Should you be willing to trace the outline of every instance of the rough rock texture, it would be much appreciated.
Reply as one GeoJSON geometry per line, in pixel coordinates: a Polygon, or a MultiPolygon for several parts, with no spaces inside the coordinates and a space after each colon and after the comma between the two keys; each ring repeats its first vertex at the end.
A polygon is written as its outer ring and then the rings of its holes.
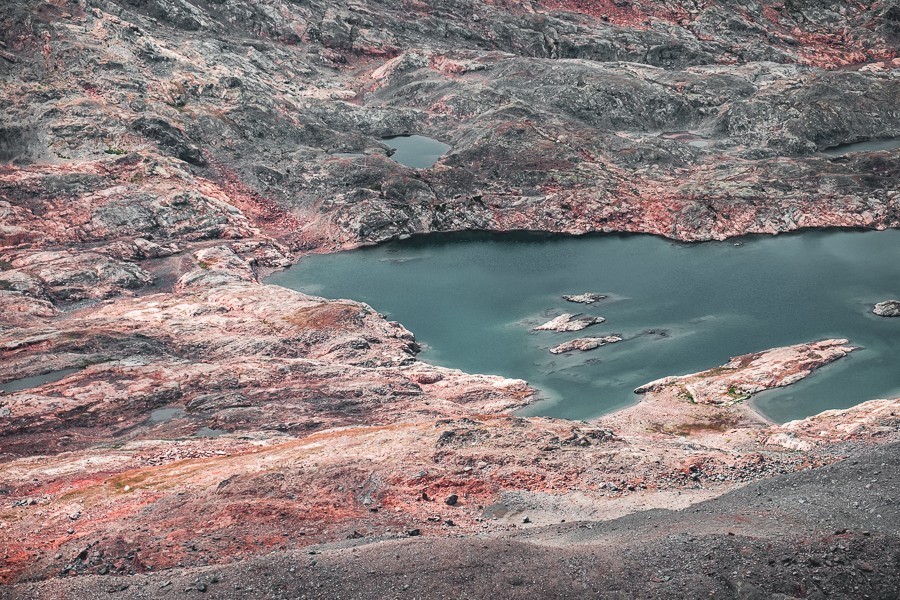
{"type": "Polygon", "coordinates": [[[896,300],[887,300],[889,301],[880,302],[876,304],[873,310],[873,313],[879,316],[886,317],[900,317],[900,301],[896,300]]]}
{"type": "MultiPolygon", "coordinates": [[[[900,437],[898,400],[884,399],[778,427],[764,422],[738,399],[758,389],[789,383],[850,349],[843,342],[815,343],[738,358],[716,372],[659,383],[634,407],[590,424],[509,415],[532,395],[527,383],[422,365],[412,333],[356,301],[327,301],[259,283],[259,276],[310,252],[362,245],[409,234],[470,229],[654,233],[685,241],[822,226],[891,227],[900,225],[898,149],[827,157],[818,150],[867,139],[900,137],[897,2],[703,2],[461,1],[25,0],[0,6],[0,382],[77,369],[61,380],[0,396],[0,576],[4,594],[26,597],[152,596],[214,589],[213,576],[233,586],[258,586],[263,595],[353,596],[363,571],[328,571],[311,586],[297,572],[296,548],[351,538],[466,536],[430,546],[448,570],[460,554],[493,562],[508,542],[496,536],[528,519],[536,525],[622,516],[643,507],[681,508],[750,482],[855,455],[900,437]],[[453,146],[431,169],[410,169],[390,159],[384,135],[429,134],[453,146]]],[[[875,532],[869,545],[858,534],[824,534],[814,519],[839,522],[833,513],[814,511],[763,540],[722,536],[695,551],[669,538],[623,553],[619,570],[580,560],[576,552],[519,545],[532,574],[545,559],[561,561],[555,589],[529,588],[524,575],[490,579],[493,597],[569,595],[574,581],[605,590],[624,573],[653,584],[681,584],[687,573],[727,596],[754,578],[711,557],[742,555],[761,576],[760,593],[890,593],[896,590],[895,535],[871,524],[875,516],[843,521],[875,532]],[[772,544],[798,553],[770,564],[772,544]]],[[[410,549],[381,569],[390,595],[399,595],[390,565],[410,568],[410,549]]],[[[888,501],[856,490],[859,505],[890,517],[888,501]]],[[[725,502],[721,520],[757,527],[725,502]]],[[[363,559],[353,569],[380,569],[363,559]]]]}
{"type": "Polygon", "coordinates": [[[575,315],[564,313],[539,326],[532,328],[536,331],[572,332],[582,330],[593,325],[605,322],[603,317],[584,315],[575,315]]]}
{"type": "Polygon", "coordinates": [[[572,295],[564,295],[563,299],[569,302],[587,304],[592,304],[606,299],[608,295],[587,292],[587,293],[572,295]]]}
{"type": "Polygon", "coordinates": [[[523,404],[530,392],[522,381],[468,375],[419,363],[414,359],[417,348],[411,333],[398,324],[384,321],[366,305],[348,301],[326,301],[255,281],[249,267],[227,247],[214,247],[197,252],[198,268],[180,277],[174,293],[144,295],[139,298],[96,305],[74,312],[63,323],[38,323],[0,335],[0,349],[5,352],[0,371],[4,379],[15,379],[66,368],[85,368],[62,381],[2,398],[3,452],[8,456],[78,448],[94,444],[110,433],[110,426],[121,435],[145,422],[150,410],[173,404],[187,407],[186,418],[161,425],[167,436],[194,432],[202,427],[232,431],[264,429],[281,434],[301,434],[332,426],[402,420],[404,412],[442,415],[456,402],[474,405],[480,413],[498,412],[523,404]]]}
{"type": "Polygon", "coordinates": [[[560,354],[575,351],[589,351],[605,345],[622,341],[622,338],[618,336],[607,336],[603,337],[593,337],[579,338],[561,344],[551,349],[549,353],[556,354],[560,354]]]}
{"type": "Polygon", "coordinates": [[[180,278],[174,293],[145,295],[74,313],[62,331],[40,323],[0,338],[5,368],[22,376],[63,368],[84,367],[64,379],[1,397],[4,439],[3,578],[7,583],[70,574],[129,574],[184,565],[194,567],[346,538],[391,536],[415,530],[427,535],[504,531],[526,511],[533,523],[617,517],[642,507],[676,507],[707,498],[745,482],[836,459],[846,444],[882,442],[900,438],[900,406],[896,400],[844,416],[826,415],[811,425],[769,426],[741,404],[731,405],[726,382],[755,382],[768,364],[773,384],[800,377],[846,350],[836,341],[814,343],[738,358],[710,378],[707,404],[687,402],[662,385],[635,407],[592,423],[507,416],[506,411],[527,401],[530,391],[522,381],[470,375],[417,362],[410,333],[355,302],[321,300],[253,281],[247,267],[228,248],[214,247],[196,253],[202,266],[180,278]],[[801,454],[771,440],[783,432],[806,444],[801,454]],[[164,418],[153,411],[176,407],[164,418]],[[440,500],[457,494],[453,506],[440,500]]]}
{"type": "Polygon", "coordinates": [[[899,137],[896,7],[887,1],[864,5],[843,0],[825,3],[737,2],[597,3],[573,2],[523,3],[360,1],[345,6],[322,0],[307,3],[168,0],[139,4],[125,0],[29,0],[5,4],[0,11],[4,113],[0,125],[4,222],[0,230],[5,243],[39,245],[136,236],[246,237],[258,234],[241,217],[297,247],[323,249],[380,241],[405,234],[466,229],[534,229],[565,232],[640,231],[693,240],[821,226],[889,227],[898,225],[897,150],[826,158],[816,150],[864,139],[899,137]],[[412,170],[389,159],[382,135],[419,132],[446,140],[454,149],[429,170],[412,170]]]}

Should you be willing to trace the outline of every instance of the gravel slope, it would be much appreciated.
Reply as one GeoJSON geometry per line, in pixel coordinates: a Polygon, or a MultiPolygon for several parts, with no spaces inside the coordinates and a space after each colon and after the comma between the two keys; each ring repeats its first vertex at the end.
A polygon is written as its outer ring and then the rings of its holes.
{"type": "Polygon", "coordinates": [[[753,484],[682,511],[647,511],[603,523],[566,523],[502,536],[437,539],[413,537],[354,546],[352,542],[305,552],[276,553],[227,566],[179,570],[135,577],[85,577],[14,586],[3,592],[5,598],[165,598],[182,597],[249,598],[569,598],[580,596],[599,598],[898,598],[900,576],[900,444],[875,449],[859,447],[845,461],[753,484]]]}

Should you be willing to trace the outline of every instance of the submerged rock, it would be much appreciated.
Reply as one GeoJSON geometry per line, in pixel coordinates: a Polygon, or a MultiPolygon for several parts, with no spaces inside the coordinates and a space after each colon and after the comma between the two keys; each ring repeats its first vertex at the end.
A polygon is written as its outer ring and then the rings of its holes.
{"type": "Polygon", "coordinates": [[[591,304],[598,301],[604,300],[608,297],[607,295],[588,292],[583,294],[573,295],[563,295],[562,298],[567,301],[575,303],[587,304],[591,304]]]}
{"type": "Polygon", "coordinates": [[[900,300],[889,300],[875,304],[873,311],[873,313],[882,317],[900,317],[900,300]]]}
{"type": "Polygon", "coordinates": [[[541,325],[534,328],[535,331],[548,331],[567,332],[580,331],[592,325],[601,323],[606,320],[602,317],[579,315],[575,315],[564,313],[541,325]]]}
{"type": "Polygon", "coordinates": [[[551,349],[549,353],[556,354],[560,354],[573,351],[589,351],[605,345],[622,341],[622,337],[613,335],[614,336],[596,337],[590,337],[580,338],[563,343],[551,349]]]}

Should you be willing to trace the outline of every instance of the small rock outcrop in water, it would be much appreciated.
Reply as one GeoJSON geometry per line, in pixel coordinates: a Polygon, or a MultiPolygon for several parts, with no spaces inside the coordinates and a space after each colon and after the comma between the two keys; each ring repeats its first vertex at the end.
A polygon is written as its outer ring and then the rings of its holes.
{"type": "Polygon", "coordinates": [[[882,317],[900,317],[900,300],[889,300],[875,304],[873,311],[873,313],[882,317]]]}
{"type": "MultiPolygon", "coordinates": [[[[11,83],[0,89],[0,381],[14,381],[85,364],[92,365],[55,382],[6,394],[0,406],[2,597],[128,597],[177,595],[182,590],[236,597],[351,596],[368,569],[377,573],[368,596],[396,595],[395,582],[411,596],[575,596],[572,586],[604,589],[609,584],[566,572],[578,549],[525,544],[538,558],[522,560],[502,537],[515,519],[482,519],[483,509],[522,492],[537,522],[620,516],[624,507],[675,508],[753,479],[834,460],[848,448],[900,441],[900,399],[881,400],[772,429],[736,398],[806,373],[838,350],[813,346],[769,351],[646,394],[637,405],[596,424],[509,415],[533,396],[526,383],[425,365],[411,333],[358,302],[325,300],[258,282],[258,272],[292,263],[295,255],[434,231],[488,230],[655,233],[688,241],[820,226],[899,227],[891,184],[900,174],[900,162],[855,152],[835,161],[815,149],[899,134],[895,2],[598,2],[543,0],[525,15],[520,3],[462,2],[121,0],[90,2],[0,1],[0,71],[11,83]],[[347,590],[334,583],[330,553],[320,557],[316,589],[285,567],[304,547],[383,530],[388,521],[395,532],[421,533],[413,556],[436,560],[421,571],[402,553],[398,568],[375,561],[346,572],[347,590]],[[454,153],[423,177],[378,152],[381,133],[419,130],[454,142],[454,153]],[[457,587],[438,537],[471,536],[478,552],[457,554],[485,565],[513,557],[523,574],[543,568],[553,576],[513,582],[470,568],[477,585],[457,587]],[[701,126],[715,153],[654,134],[701,126]],[[150,423],[152,411],[183,404],[190,419],[150,423]],[[457,505],[411,500],[424,491],[437,498],[458,494],[457,505]],[[333,150],[369,151],[365,159],[335,160],[333,150]],[[231,435],[190,436],[196,426],[231,435]],[[71,303],[103,299],[94,307],[71,310],[71,303]]],[[[806,585],[833,551],[811,546],[827,526],[848,527],[838,562],[815,584],[831,597],[884,596],[895,584],[896,520],[868,513],[872,499],[891,490],[898,452],[829,474],[862,510],[821,512],[817,494],[789,488],[773,506],[749,492],[707,522],[698,541],[617,553],[615,569],[586,569],[610,578],[629,571],[621,595],[734,595],[735,589],[765,597],[806,585]],[[772,514],[776,525],[738,518],[742,508],[772,514]],[[696,562],[707,551],[731,558],[710,567],[696,562]],[[805,513],[780,511],[802,497],[805,513]],[[703,542],[717,529],[728,544],[703,542]]],[[[659,523],[660,531],[690,531],[697,515],[685,511],[681,525],[659,523]]],[[[629,538],[641,543],[658,524],[655,517],[629,538]]],[[[372,556],[397,556],[373,544],[372,556]]]]}
{"type": "Polygon", "coordinates": [[[597,337],[590,337],[580,338],[563,343],[551,349],[549,353],[556,354],[560,354],[573,351],[589,351],[605,345],[622,341],[622,337],[615,336],[597,337]]]}
{"type": "Polygon", "coordinates": [[[847,355],[858,348],[849,345],[847,339],[830,339],[773,349],[737,357],[720,367],[694,374],[665,377],[639,387],[634,390],[637,394],[654,393],[658,395],[667,390],[672,391],[674,395],[695,404],[701,404],[722,406],[738,403],[763,390],[790,385],[808,376],[815,370],[847,355]]]}
{"type": "Polygon", "coordinates": [[[598,301],[604,300],[608,297],[607,295],[588,292],[583,294],[573,295],[563,295],[562,298],[567,301],[575,303],[587,304],[591,304],[598,301]]]}
{"type": "Polygon", "coordinates": [[[592,325],[601,323],[606,320],[602,317],[580,315],[574,315],[565,313],[533,329],[536,331],[548,331],[567,332],[580,331],[592,325]]]}

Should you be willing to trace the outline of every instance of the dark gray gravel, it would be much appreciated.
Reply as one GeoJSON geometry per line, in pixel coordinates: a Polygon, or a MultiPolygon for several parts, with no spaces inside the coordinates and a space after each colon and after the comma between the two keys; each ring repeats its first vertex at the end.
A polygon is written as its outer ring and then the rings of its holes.
{"type": "Polygon", "coordinates": [[[533,529],[507,537],[439,539],[421,537],[299,552],[278,553],[223,566],[180,570],[130,577],[85,576],[0,589],[0,597],[13,599],[78,598],[424,598],[714,598],[900,598],[900,444],[874,449],[859,448],[850,458],[830,466],[774,478],[681,511],[647,511],[604,523],[569,523],[533,529]]]}

